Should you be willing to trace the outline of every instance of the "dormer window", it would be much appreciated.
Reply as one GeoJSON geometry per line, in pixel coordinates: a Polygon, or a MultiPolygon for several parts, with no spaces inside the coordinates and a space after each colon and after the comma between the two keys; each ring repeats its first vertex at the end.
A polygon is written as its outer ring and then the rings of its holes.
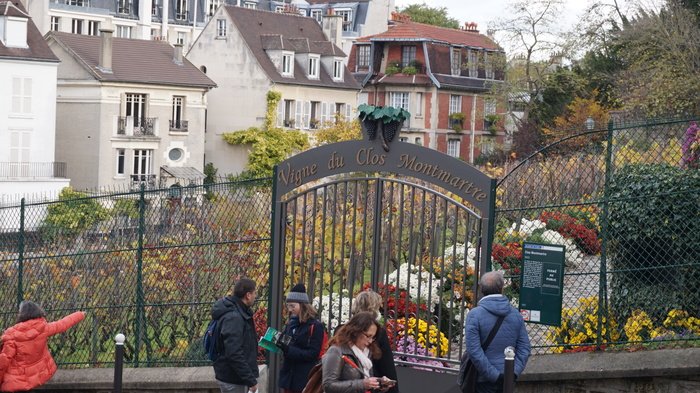
{"type": "Polygon", "coordinates": [[[294,77],[294,52],[283,52],[282,55],[281,71],[281,75],[287,77],[294,77]]]}
{"type": "Polygon", "coordinates": [[[488,79],[495,79],[495,74],[493,64],[489,57],[490,57],[488,53],[489,52],[484,52],[484,58],[485,78],[488,79]]]}
{"type": "Polygon", "coordinates": [[[350,9],[334,9],[335,14],[343,17],[343,26],[342,31],[347,32],[353,31],[353,11],[350,9]]]}
{"type": "Polygon", "coordinates": [[[27,48],[27,23],[28,19],[24,17],[0,16],[0,40],[6,47],[17,48],[27,48]]]}
{"type": "Polygon", "coordinates": [[[342,60],[336,59],[333,62],[333,80],[336,81],[343,81],[344,68],[344,64],[342,60]]]}
{"type": "Polygon", "coordinates": [[[320,57],[319,55],[311,55],[310,53],[308,60],[308,78],[311,79],[319,79],[320,75],[319,69],[320,57]]]}
{"type": "Polygon", "coordinates": [[[357,67],[360,69],[369,68],[370,50],[370,45],[357,45],[357,67]]]}
{"type": "Polygon", "coordinates": [[[459,48],[452,48],[451,53],[451,74],[454,76],[459,76],[461,71],[461,49],[459,48]]]}
{"type": "Polygon", "coordinates": [[[321,23],[323,18],[323,10],[311,10],[310,13],[310,17],[314,19],[318,22],[321,23]]]}
{"type": "Polygon", "coordinates": [[[469,77],[477,77],[478,75],[477,56],[477,52],[474,50],[470,49],[469,51],[468,49],[468,65],[469,77]]]}

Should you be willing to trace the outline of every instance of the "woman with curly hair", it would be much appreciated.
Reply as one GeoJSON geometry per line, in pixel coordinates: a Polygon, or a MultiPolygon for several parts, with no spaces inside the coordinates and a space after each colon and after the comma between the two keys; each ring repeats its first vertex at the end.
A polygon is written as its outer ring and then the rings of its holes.
{"type": "Polygon", "coordinates": [[[329,342],[329,348],[324,356],[322,361],[323,389],[324,393],[362,393],[369,390],[379,390],[384,391],[390,388],[396,382],[384,377],[380,378],[372,376],[372,358],[377,359],[381,357],[381,352],[374,340],[380,327],[374,314],[369,312],[359,312],[337,331],[335,335],[329,342]]]}

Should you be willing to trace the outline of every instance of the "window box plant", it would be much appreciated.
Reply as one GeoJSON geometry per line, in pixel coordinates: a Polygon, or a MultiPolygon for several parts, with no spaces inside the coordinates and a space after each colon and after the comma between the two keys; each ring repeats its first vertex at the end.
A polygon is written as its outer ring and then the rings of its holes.
{"type": "Polygon", "coordinates": [[[454,112],[456,113],[451,113],[449,116],[449,127],[456,132],[461,132],[463,129],[463,123],[466,117],[464,113],[460,112],[454,112]]]}
{"type": "Polygon", "coordinates": [[[385,74],[390,76],[398,73],[401,72],[401,67],[399,62],[397,61],[392,61],[387,63],[385,70],[385,74]]]}
{"type": "Polygon", "coordinates": [[[289,119],[284,121],[284,126],[288,128],[294,128],[295,126],[295,119],[289,119]]]}
{"type": "Polygon", "coordinates": [[[409,65],[404,67],[403,68],[401,71],[402,74],[407,75],[414,75],[418,72],[417,71],[416,67],[412,66],[413,65],[409,65]]]}
{"type": "Polygon", "coordinates": [[[486,114],[484,120],[484,129],[490,133],[492,135],[496,135],[496,134],[498,130],[498,124],[500,120],[500,116],[496,114],[486,114]]]}
{"type": "Polygon", "coordinates": [[[313,129],[318,129],[320,125],[320,121],[319,120],[315,118],[311,118],[309,122],[310,128],[313,129]]]}

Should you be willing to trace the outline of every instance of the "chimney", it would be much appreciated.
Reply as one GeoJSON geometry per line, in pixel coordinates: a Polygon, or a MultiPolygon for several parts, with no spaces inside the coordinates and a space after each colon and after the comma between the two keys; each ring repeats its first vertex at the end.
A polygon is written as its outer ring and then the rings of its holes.
{"type": "Polygon", "coordinates": [[[181,65],[183,64],[183,44],[179,43],[175,43],[177,44],[174,44],[174,57],[173,59],[176,65],[181,65]]]}
{"type": "Polygon", "coordinates": [[[323,17],[322,22],[322,29],[328,40],[337,46],[342,48],[342,32],[343,16],[332,13],[332,9],[329,9],[329,13],[323,17]]]}
{"type": "Polygon", "coordinates": [[[109,29],[100,29],[101,37],[100,55],[99,60],[98,69],[103,72],[108,73],[112,73],[112,56],[113,52],[112,50],[113,42],[112,38],[113,30],[109,29]]]}

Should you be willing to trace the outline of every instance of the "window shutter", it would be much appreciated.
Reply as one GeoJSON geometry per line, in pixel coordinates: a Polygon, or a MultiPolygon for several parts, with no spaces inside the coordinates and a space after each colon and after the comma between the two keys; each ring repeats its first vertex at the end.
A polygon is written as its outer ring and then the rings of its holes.
{"type": "Polygon", "coordinates": [[[302,120],[303,102],[299,101],[295,101],[296,107],[295,120],[295,124],[294,128],[301,129],[302,127],[302,120]]]}
{"type": "Polygon", "coordinates": [[[350,122],[352,113],[352,108],[350,104],[345,104],[345,120],[350,122]]]}
{"type": "Polygon", "coordinates": [[[277,112],[276,125],[277,127],[281,127],[283,126],[284,116],[284,111],[285,101],[281,99],[278,103],[277,112]]]}
{"type": "Polygon", "coordinates": [[[326,102],[322,102],[321,105],[321,123],[324,124],[328,121],[327,111],[328,109],[328,105],[326,102]]]}
{"type": "Polygon", "coordinates": [[[311,103],[308,101],[303,102],[304,105],[303,110],[303,128],[305,129],[309,129],[310,127],[310,117],[311,103]]]}

